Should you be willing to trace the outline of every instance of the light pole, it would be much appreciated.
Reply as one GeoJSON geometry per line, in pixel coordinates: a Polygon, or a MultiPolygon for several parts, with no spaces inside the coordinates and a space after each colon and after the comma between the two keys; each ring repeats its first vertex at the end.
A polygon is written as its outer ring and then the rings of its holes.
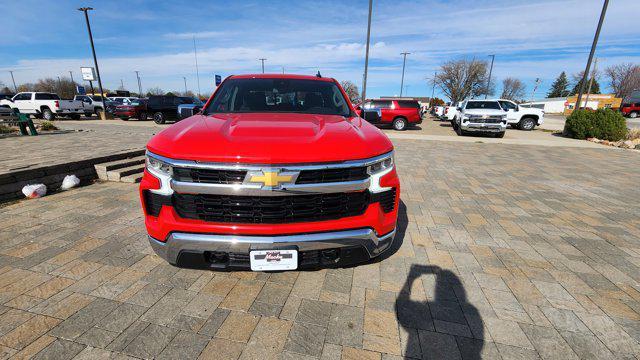
{"type": "Polygon", "coordinates": [[[593,41],[592,45],[584,73],[574,109],[579,111],[582,98],[584,91],[586,80],[589,74],[590,68],[592,62],[599,37],[600,32],[602,27],[606,12],[608,6],[609,0],[604,0],[604,1],[596,32],[593,41]]]}
{"type": "MultiPolygon", "coordinates": [[[[101,98],[105,96],[102,85],[101,80],[97,59],[93,40],[92,33],[89,20],[88,13],[89,10],[94,10],[90,7],[83,7],[78,9],[79,11],[83,11],[85,16],[91,47],[94,60],[94,63],[96,70],[101,98]]],[[[101,110],[100,115],[102,120],[106,120],[105,112],[101,110]]]]}
{"type": "Polygon", "coordinates": [[[72,83],[76,84],[75,83],[73,76],[73,72],[71,71],[69,71],[70,76],[72,83]]]}
{"type": "Polygon", "coordinates": [[[121,80],[121,87],[124,91],[125,89],[123,82],[123,79],[119,79],[121,80]]]}
{"type": "Polygon", "coordinates": [[[434,71],[434,76],[433,80],[432,91],[430,102],[430,105],[433,106],[433,100],[435,92],[436,79],[437,75],[437,70],[435,73],[434,71]]]}
{"type": "Polygon", "coordinates": [[[494,62],[495,58],[495,54],[491,55],[488,56],[492,57],[492,58],[491,62],[489,75],[487,83],[487,88],[485,92],[485,99],[487,99],[488,93],[490,88],[492,72],[494,62]]]}
{"type": "Polygon", "coordinates": [[[197,56],[196,44],[195,35],[193,37],[194,51],[196,70],[197,79],[198,93],[198,98],[200,98],[201,94],[200,88],[199,75],[198,63],[197,56]]]}
{"type": "Polygon", "coordinates": [[[139,71],[135,71],[137,79],[138,86],[139,90],[139,97],[143,97],[141,85],[141,79],[140,81],[139,71]]]}
{"type": "Polygon", "coordinates": [[[14,89],[16,93],[18,92],[14,77],[13,73],[14,72],[10,70],[9,72],[10,72],[14,88],[14,89]]]}
{"type": "Polygon", "coordinates": [[[366,40],[365,63],[363,78],[362,101],[364,102],[366,99],[366,88],[367,84],[368,66],[369,55],[370,39],[371,26],[372,12],[372,0],[369,0],[368,18],[367,35],[366,40]]]}
{"type": "Polygon", "coordinates": [[[183,76],[184,83],[185,93],[185,97],[187,94],[187,90],[188,92],[187,88],[186,77],[183,76]]]}
{"type": "Polygon", "coordinates": [[[262,68],[262,72],[264,75],[265,71],[264,64],[265,60],[268,60],[265,58],[261,58],[259,59],[261,62],[262,68]]]}
{"type": "Polygon", "coordinates": [[[402,97],[403,93],[403,86],[405,70],[406,60],[406,56],[412,53],[406,52],[402,52],[401,55],[403,55],[403,63],[402,74],[400,92],[400,97],[402,97]]]}
{"type": "Polygon", "coordinates": [[[597,71],[598,58],[595,58],[594,62],[594,66],[592,74],[590,79],[585,102],[585,108],[588,107],[588,103],[591,92],[592,87],[594,79],[596,75],[597,71]]]}

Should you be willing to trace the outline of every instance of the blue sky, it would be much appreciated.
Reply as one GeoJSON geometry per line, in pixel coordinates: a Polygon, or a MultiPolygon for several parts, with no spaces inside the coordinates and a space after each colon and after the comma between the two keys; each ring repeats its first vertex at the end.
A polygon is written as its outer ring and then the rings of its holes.
{"type": "MultiPolygon", "coordinates": [[[[70,69],[78,80],[80,66],[93,66],[83,14],[75,9],[81,6],[92,6],[91,21],[104,86],[113,89],[119,87],[121,78],[128,89],[137,90],[134,70],[140,70],[144,89],[157,86],[167,90],[184,90],[183,76],[187,78],[188,89],[197,91],[192,39],[195,34],[197,42],[201,92],[208,95],[213,89],[213,74],[223,75],[261,72],[259,58],[266,58],[266,72],[280,72],[314,74],[319,68],[323,75],[362,84],[367,14],[367,1],[178,1],[66,1],[20,0],[4,4],[2,34],[0,41],[0,82],[11,84],[9,70],[13,70],[17,82],[32,82],[42,77],[67,76],[70,69]]],[[[542,78],[536,97],[545,94],[554,78],[563,70],[571,74],[584,68],[602,4],[602,0],[521,1],[517,0],[471,1],[374,1],[368,96],[399,95],[403,51],[409,51],[405,78],[406,94],[414,96],[430,96],[431,88],[427,80],[443,61],[463,57],[488,58],[488,54],[496,54],[493,81],[499,84],[504,77],[511,76],[525,81],[529,95],[536,77],[542,78]]],[[[640,63],[640,28],[637,24],[640,2],[636,0],[611,0],[598,47],[599,68],[622,62],[640,63]]],[[[607,88],[604,76],[600,82],[607,88]]]]}

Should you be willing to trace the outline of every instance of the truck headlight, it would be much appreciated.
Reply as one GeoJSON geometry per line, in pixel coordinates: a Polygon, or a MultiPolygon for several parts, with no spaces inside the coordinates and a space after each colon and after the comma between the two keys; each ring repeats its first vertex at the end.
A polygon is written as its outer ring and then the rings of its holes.
{"type": "Polygon", "coordinates": [[[147,154],[146,157],[146,166],[147,170],[154,174],[157,174],[167,176],[172,176],[172,166],[154,157],[147,154]]]}
{"type": "Polygon", "coordinates": [[[394,164],[394,158],[393,153],[389,153],[387,157],[376,162],[370,165],[369,166],[367,170],[368,174],[373,175],[381,173],[388,169],[389,169],[393,168],[394,164]]]}

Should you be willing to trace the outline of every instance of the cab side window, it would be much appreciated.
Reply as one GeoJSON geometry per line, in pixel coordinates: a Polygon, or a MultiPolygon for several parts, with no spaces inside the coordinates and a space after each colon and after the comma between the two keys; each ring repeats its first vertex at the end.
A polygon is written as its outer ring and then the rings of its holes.
{"type": "Polygon", "coordinates": [[[29,93],[22,93],[15,96],[14,101],[19,100],[31,100],[31,94],[29,93]]]}
{"type": "Polygon", "coordinates": [[[508,101],[499,101],[500,104],[502,108],[506,111],[513,109],[514,110],[516,109],[516,105],[508,101]]]}

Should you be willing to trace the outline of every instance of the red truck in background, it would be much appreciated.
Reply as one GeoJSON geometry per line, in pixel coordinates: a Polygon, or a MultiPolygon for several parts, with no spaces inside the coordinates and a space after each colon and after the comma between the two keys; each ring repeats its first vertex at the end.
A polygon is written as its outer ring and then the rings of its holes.
{"type": "Polygon", "coordinates": [[[640,102],[636,102],[632,103],[626,103],[621,105],[620,111],[622,112],[623,116],[631,118],[637,118],[640,113],[640,102]]]}
{"type": "Polygon", "coordinates": [[[309,76],[260,74],[228,77],[217,89],[200,113],[178,122],[154,136],[147,145],[147,161],[140,187],[140,194],[150,244],[157,254],[172,264],[183,267],[220,269],[283,270],[320,266],[330,267],[362,262],[378,256],[390,247],[395,234],[399,203],[400,185],[394,162],[394,147],[384,133],[358,116],[344,91],[335,79],[309,76]]]}
{"type": "Polygon", "coordinates": [[[356,108],[360,116],[371,123],[377,125],[390,125],[396,130],[402,131],[410,126],[422,123],[422,112],[419,103],[415,100],[391,99],[378,99],[374,100],[368,100],[357,106],[356,108]]]}

